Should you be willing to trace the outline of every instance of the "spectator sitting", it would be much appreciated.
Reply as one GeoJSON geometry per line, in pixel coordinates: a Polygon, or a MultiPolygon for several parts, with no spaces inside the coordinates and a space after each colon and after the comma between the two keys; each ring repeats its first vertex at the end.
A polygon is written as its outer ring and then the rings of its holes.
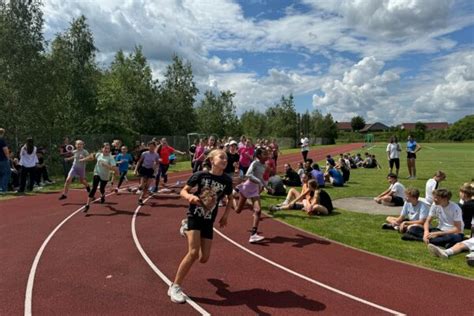
{"type": "Polygon", "coordinates": [[[399,217],[395,217],[389,216],[386,219],[386,223],[382,225],[382,229],[392,229],[397,230],[401,233],[405,233],[410,226],[417,225],[422,227],[425,221],[428,216],[429,210],[429,205],[419,200],[419,190],[415,188],[409,188],[405,190],[406,200],[404,204],[399,217]]]}
{"type": "Polygon", "coordinates": [[[378,162],[375,156],[376,155],[371,155],[372,163],[372,167],[370,168],[373,168],[382,169],[381,165],[378,162]]]}
{"type": "Polygon", "coordinates": [[[283,181],[280,176],[276,175],[272,176],[271,176],[268,181],[268,186],[273,189],[273,192],[271,194],[270,192],[268,193],[269,195],[278,196],[285,196],[286,194],[286,189],[285,189],[283,181]]]}
{"type": "Polygon", "coordinates": [[[425,195],[424,202],[430,205],[433,204],[433,195],[432,193],[436,188],[437,190],[440,182],[445,180],[446,179],[446,175],[445,173],[441,171],[437,171],[432,178],[427,181],[425,187],[425,195]]]}
{"type": "Polygon", "coordinates": [[[317,183],[314,179],[308,181],[306,188],[302,189],[302,193],[289,203],[278,206],[274,206],[270,208],[270,211],[285,210],[293,209],[294,210],[299,210],[303,209],[308,215],[327,215],[333,212],[333,207],[331,199],[329,195],[324,190],[320,189],[317,183]]]}
{"type": "Polygon", "coordinates": [[[41,186],[45,184],[52,184],[53,182],[49,177],[47,167],[45,163],[44,154],[44,150],[38,148],[37,152],[38,164],[37,162],[36,169],[35,182],[37,186],[41,186]]]}
{"type": "Polygon", "coordinates": [[[427,220],[425,222],[423,227],[415,226],[409,228],[402,238],[405,240],[418,240],[422,239],[426,244],[433,244],[447,248],[448,248],[463,240],[464,236],[463,232],[464,228],[464,224],[462,218],[462,212],[460,207],[455,203],[450,201],[452,194],[451,192],[445,189],[438,189],[433,191],[434,202],[431,206],[427,220]],[[434,218],[438,218],[438,225],[435,229],[429,226],[434,218]]]}
{"type": "MultiPolygon", "coordinates": [[[[468,265],[474,267],[474,231],[471,232],[471,238],[457,243],[453,246],[445,250],[433,244],[432,243],[428,244],[428,249],[431,254],[435,256],[440,258],[447,259],[451,256],[455,255],[464,251],[471,251],[466,257],[468,265]]],[[[472,223],[474,228],[474,217],[472,223]]]]}
{"type": "Polygon", "coordinates": [[[15,157],[13,152],[10,152],[9,156],[10,156],[9,162],[10,164],[11,175],[10,184],[12,191],[16,191],[19,189],[20,183],[20,177],[21,167],[19,164],[19,159],[15,157]]]}
{"type": "Polygon", "coordinates": [[[336,162],[335,161],[331,156],[332,155],[327,155],[326,158],[326,163],[334,167],[336,166],[336,162]]]}
{"type": "Polygon", "coordinates": [[[374,168],[374,166],[372,162],[372,157],[367,151],[365,154],[365,158],[361,164],[361,167],[366,168],[374,168]]]}
{"type": "MultiPolygon", "coordinates": [[[[291,188],[288,192],[286,198],[282,204],[277,205],[277,207],[285,205],[288,205],[290,202],[291,201],[299,197],[302,194],[295,188],[291,188]]],[[[301,192],[303,192],[308,189],[307,184],[310,178],[309,174],[305,173],[302,178],[302,185],[301,192]]],[[[273,210],[277,210],[279,209],[275,209],[273,210]]]]}
{"type": "Polygon", "coordinates": [[[462,212],[462,216],[465,228],[468,229],[472,229],[472,223],[471,225],[472,220],[474,217],[474,202],[473,198],[474,194],[474,190],[473,186],[469,183],[466,183],[461,186],[459,195],[460,195],[462,203],[460,205],[462,212]]]}
{"type": "Polygon", "coordinates": [[[342,174],[344,182],[344,183],[348,181],[350,177],[350,166],[346,164],[346,163],[343,157],[341,157],[338,161],[335,168],[339,170],[342,174]]]}
{"type": "Polygon", "coordinates": [[[305,161],[304,166],[305,173],[310,173],[312,171],[312,167],[313,161],[311,158],[309,158],[305,161]]]}
{"type": "Polygon", "coordinates": [[[300,178],[300,180],[305,172],[305,170],[303,162],[299,162],[298,165],[297,173],[300,178]]]}
{"type": "Polygon", "coordinates": [[[320,188],[324,187],[325,185],[324,174],[320,169],[319,165],[317,163],[313,163],[312,167],[311,176],[311,177],[317,181],[320,188]]]}
{"type": "Polygon", "coordinates": [[[379,204],[382,204],[388,206],[403,206],[404,204],[405,193],[405,189],[403,185],[399,181],[398,183],[398,178],[396,174],[390,173],[387,175],[387,179],[390,184],[389,188],[374,198],[374,201],[379,204]]]}
{"type": "Polygon", "coordinates": [[[327,169],[327,170],[325,174],[325,179],[326,181],[331,183],[334,187],[342,187],[344,184],[344,180],[342,174],[338,171],[330,164],[328,162],[327,169]]]}
{"type": "Polygon", "coordinates": [[[297,172],[293,170],[290,164],[285,164],[284,166],[285,174],[283,178],[283,184],[292,187],[301,186],[301,179],[297,172]]]}
{"type": "Polygon", "coordinates": [[[356,167],[362,167],[363,160],[360,153],[357,153],[353,160],[356,165],[356,167]]]}

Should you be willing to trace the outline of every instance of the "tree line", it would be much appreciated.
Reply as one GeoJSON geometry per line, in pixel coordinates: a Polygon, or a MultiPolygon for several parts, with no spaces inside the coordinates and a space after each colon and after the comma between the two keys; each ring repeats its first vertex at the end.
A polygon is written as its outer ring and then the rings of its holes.
{"type": "Polygon", "coordinates": [[[323,115],[317,111],[296,114],[293,96],[282,96],[281,100],[263,112],[252,110],[246,111],[239,117],[234,103],[235,93],[231,91],[204,91],[201,95],[195,84],[191,64],[175,54],[164,72],[164,79],[160,81],[154,78],[149,64],[141,46],[136,46],[132,52],[117,51],[110,65],[101,68],[96,59],[97,49],[94,38],[85,16],[80,16],[70,21],[68,28],[54,37],[51,41],[46,41],[42,32],[44,24],[41,0],[13,1],[0,1],[0,112],[0,126],[5,128],[9,134],[22,138],[28,136],[106,134],[135,136],[140,135],[185,135],[191,131],[222,136],[229,135],[236,136],[244,134],[256,137],[268,136],[297,138],[302,131],[307,136],[337,138],[337,127],[331,115],[323,115]]]}

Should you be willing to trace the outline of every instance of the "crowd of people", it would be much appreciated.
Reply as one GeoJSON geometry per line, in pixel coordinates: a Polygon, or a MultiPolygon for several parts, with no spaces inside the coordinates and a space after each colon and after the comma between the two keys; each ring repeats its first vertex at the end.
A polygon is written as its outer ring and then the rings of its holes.
{"type": "MultiPolygon", "coordinates": [[[[153,139],[146,144],[137,141],[131,151],[118,140],[103,144],[100,150],[93,153],[86,150],[83,140],[76,140],[72,145],[67,137],[59,150],[65,177],[64,188],[58,199],[67,199],[71,182],[76,179],[83,185],[87,193],[82,211],[87,213],[99,189],[99,202],[104,204],[106,187],[109,183],[115,193],[130,192],[138,195],[137,204],[144,205],[148,196],[160,192],[168,192],[168,170],[176,159],[176,154],[189,155],[193,173],[180,192],[181,197],[190,202],[186,216],[181,222],[180,233],[187,238],[188,251],[180,263],[173,283],[168,292],[173,302],[182,303],[186,300],[180,286],[196,260],[205,263],[209,258],[212,244],[214,223],[217,217],[219,205],[226,207],[218,222],[221,227],[227,224],[229,214],[232,209],[239,215],[246,206],[252,210],[249,243],[263,242],[264,237],[259,230],[262,211],[261,192],[281,197],[282,202],[269,208],[270,213],[286,210],[303,210],[308,216],[317,215],[322,216],[331,214],[334,209],[330,195],[324,190],[329,186],[342,188],[351,176],[351,170],[358,168],[381,168],[374,155],[366,152],[363,159],[361,154],[341,153],[337,158],[327,155],[325,165],[321,167],[309,157],[309,138],[302,136],[300,143],[302,160],[294,170],[290,163],[284,163],[284,172],[281,176],[277,174],[278,157],[281,153],[276,140],[259,139],[255,143],[244,135],[237,140],[230,137],[219,139],[213,136],[196,139],[186,152],[179,151],[168,144],[166,138],[153,139]],[[121,188],[130,169],[140,178],[138,187],[121,188]],[[86,163],[95,161],[91,184],[86,178],[86,163]]],[[[392,137],[386,151],[389,162],[388,188],[373,199],[376,203],[402,207],[400,216],[388,216],[382,228],[399,231],[403,240],[416,240],[425,242],[433,255],[444,258],[469,250],[468,263],[474,265],[474,237],[464,240],[464,228],[474,230],[474,185],[467,183],[460,188],[461,202],[457,204],[451,201],[452,193],[438,186],[447,176],[439,170],[427,181],[424,199],[417,188],[405,188],[398,180],[401,147],[396,138],[392,137]],[[438,220],[438,227],[432,227],[433,218],[438,220]]],[[[19,160],[13,160],[3,137],[5,131],[0,128],[0,192],[7,192],[9,183],[16,183],[20,192],[33,189],[34,184],[50,181],[44,161],[43,152],[35,147],[33,139],[29,138],[19,152],[19,160]],[[11,175],[11,170],[18,170],[16,182],[11,175]]],[[[416,177],[415,159],[421,147],[410,136],[406,148],[410,180],[416,177]]]]}

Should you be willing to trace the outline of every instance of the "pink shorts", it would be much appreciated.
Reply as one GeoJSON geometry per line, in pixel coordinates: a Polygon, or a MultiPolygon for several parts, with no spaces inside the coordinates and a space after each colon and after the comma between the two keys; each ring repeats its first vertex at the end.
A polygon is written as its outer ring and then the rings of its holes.
{"type": "Polygon", "coordinates": [[[260,185],[250,181],[251,180],[246,180],[246,181],[236,186],[236,188],[240,194],[241,194],[246,198],[253,198],[260,197],[260,185]]]}
{"type": "Polygon", "coordinates": [[[76,167],[74,166],[70,169],[68,177],[73,177],[71,178],[78,177],[81,179],[84,179],[85,177],[85,167],[76,167]]]}

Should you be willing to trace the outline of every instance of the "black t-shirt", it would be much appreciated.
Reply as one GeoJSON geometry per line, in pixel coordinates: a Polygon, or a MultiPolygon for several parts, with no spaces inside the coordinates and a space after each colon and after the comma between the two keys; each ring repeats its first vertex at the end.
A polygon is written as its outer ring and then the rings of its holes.
{"type": "Polygon", "coordinates": [[[277,175],[270,177],[268,181],[268,186],[272,188],[274,191],[275,192],[271,195],[278,196],[286,196],[286,192],[282,179],[277,175]]]}
{"type": "Polygon", "coordinates": [[[224,174],[217,176],[205,171],[200,171],[195,173],[188,179],[187,184],[192,187],[197,187],[197,191],[193,194],[199,197],[203,205],[197,206],[199,205],[190,204],[188,212],[188,216],[200,217],[206,220],[214,221],[217,215],[219,201],[226,195],[230,195],[232,192],[232,179],[224,174]]]}
{"type": "Polygon", "coordinates": [[[471,223],[474,216],[474,200],[470,199],[472,200],[465,201],[464,204],[460,205],[460,206],[462,210],[462,216],[464,224],[466,229],[470,229],[472,224],[471,223]]]}
{"type": "Polygon", "coordinates": [[[319,204],[327,208],[329,213],[332,213],[333,210],[333,206],[332,201],[328,193],[325,191],[321,189],[319,195],[319,200],[318,204],[319,204]]]}
{"type": "Polygon", "coordinates": [[[295,183],[299,183],[301,186],[301,180],[298,174],[292,169],[288,169],[285,174],[285,176],[287,180],[295,183]]]}
{"type": "Polygon", "coordinates": [[[227,152],[227,165],[224,171],[226,173],[233,173],[235,169],[234,164],[235,162],[239,162],[239,154],[237,153],[231,154],[233,153],[227,152]]]}
{"type": "Polygon", "coordinates": [[[8,159],[8,157],[6,157],[4,152],[3,148],[7,147],[6,143],[4,139],[5,138],[0,137],[0,161],[7,161],[8,159]]]}

